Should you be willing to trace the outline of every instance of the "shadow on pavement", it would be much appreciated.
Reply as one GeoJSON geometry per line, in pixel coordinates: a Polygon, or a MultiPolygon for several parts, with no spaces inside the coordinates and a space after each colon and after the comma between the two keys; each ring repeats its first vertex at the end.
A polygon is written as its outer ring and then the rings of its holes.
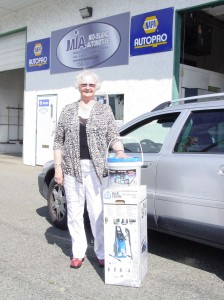
{"type": "Polygon", "coordinates": [[[45,206],[38,208],[36,211],[39,216],[44,217],[52,226],[50,218],[48,211],[48,206],[45,206]]]}
{"type": "MultiPolygon", "coordinates": [[[[52,226],[51,222],[48,211],[48,207],[44,206],[36,210],[37,214],[46,219],[51,225],[51,227],[48,228],[45,233],[45,237],[48,243],[52,245],[57,245],[60,249],[61,247],[62,252],[71,259],[72,257],[72,249],[71,238],[68,230],[63,230],[58,228],[54,226],[52,226]]],[[[94,252],[94,241],[91,230],[89,220],[87,219],[85,223],[85,227],[88,246],[86,254],[86,257],[89,261],[93,267],[100,278],[104,281],[104,269],[98,265],[98,260],[94,252]]]]}
{"type": "Polygon", "coordinates": [[[68,230],[63,230],[56,228],[52,226],[47,229],[45,233],[45,237],[48,243],[52,245],[57,245],[62,251],[65,255],[71,258],[71,239],[68,230]]]}
{"type": "Polygon", "coordinates": [[[148,231],[148,249],[149,253],[163,257],[172,260],[176,262],[182,263],[192,267],[197,268],[216,275],[222,280],[224,280],[224,270],[223,266],[224,258],[224,251],[219,249],[184,239],[166,234],[158,232],[152,231],[148,231]]]}
{"type": "MultiPolygon", "coordinates": [[[[197,268],[216,275],[222,280],[224,280],[224,271],[223,267],[224,255],[224,251],[219,249],[177,237],[159,232],[148,230],[148,252],[152,254],[166,258],[192,267],[197,268]]],[[[49,244],[55,244],[62,249],[63,253],[70,258],[72,257],[71,246],[71,238],[68,230],[62,230],[52,226],[45,231],[45,237],[49,244]]],[[[97,259],[94,252],[93,238],[88,220],[85,224],[88,247],[86,256],[102,280],[104,280],[104,273],[103,268],[99,267],[97,259]]],[[[47,206],[37,209],[37,213],[42,217],[45,217],[47,221],[51,224],[47,206]]]]}

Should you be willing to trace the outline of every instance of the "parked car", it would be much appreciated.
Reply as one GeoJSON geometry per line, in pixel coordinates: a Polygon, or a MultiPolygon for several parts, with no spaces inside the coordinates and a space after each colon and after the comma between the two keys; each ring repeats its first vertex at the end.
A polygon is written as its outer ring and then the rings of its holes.
{"type": "MultiPolygon", "coordinates": [[[[164,232],[224,249],[224,100],[224,94],[211,95],[194,97],[176,100],[134,119],[121,127],[120,132],[121,136],[136,138],[141,142],[141,148],[136,141],[124,140],[125,151],[135,156],[139,155],[142,147],[144,161],[141,171],[141,184],[147,185],[148,211],[148,228],[164,232]]],[[[39,176],[39,189],[42,196],[48,200],[49,211],[52,221],[57,227],[66,228],[66,205],[64,189],[54,182],[54,168],[53,161],[45,164],[43,171],[39,176]]]]}

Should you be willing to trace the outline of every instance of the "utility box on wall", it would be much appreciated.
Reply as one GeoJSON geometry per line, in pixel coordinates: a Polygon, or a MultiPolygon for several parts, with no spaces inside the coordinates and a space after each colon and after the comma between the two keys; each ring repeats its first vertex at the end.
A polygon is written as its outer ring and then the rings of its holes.
{"type": "Polygon", "coordinates": [[[105,283],[110,284],[126,286],[139,287],[147,272],[147,257],[148,253],[147,236],[147,209],[146,186],[137,186],[139,187],[124,189],[126,190],[111,188],[105,190],[103,194],[104,208],[104,228],[105,262],[105,283]]]}

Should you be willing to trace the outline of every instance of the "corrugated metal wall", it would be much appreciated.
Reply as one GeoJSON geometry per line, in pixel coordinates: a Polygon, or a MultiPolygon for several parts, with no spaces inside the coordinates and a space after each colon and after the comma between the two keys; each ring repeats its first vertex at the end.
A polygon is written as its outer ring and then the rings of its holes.
{"type": "Polygon", "coordinates": [[[25,58],[26,36],[26,31],[22,31],[18,32],[7,35],[0,37],[0,72],[3,71],[12,70],[14,69],[25,68],[25,58]]]}

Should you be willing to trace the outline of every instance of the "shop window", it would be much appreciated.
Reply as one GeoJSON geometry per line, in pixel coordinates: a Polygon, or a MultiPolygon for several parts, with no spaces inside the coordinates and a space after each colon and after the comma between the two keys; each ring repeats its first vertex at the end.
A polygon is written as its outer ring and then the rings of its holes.
{"type": "Polygon", "coordinates": [[[96,95],[96,100],[103,104],[109,104],[112,110],[116,121],[118,126],[120,126],[123,124],[124,112],[124,94],[104,94],[100,95],[96,95]]]}
{"type": "MultiPolygon", "coordinates": [[[[207,7],[203,9],[197,10],[187,11],[181,15],[181,41],[180,64],[186,65],[201,69],[219,73],[224,74],[223,55],[224,36],[223,33],[224,24],[222,19],[224,6],[220,5],[215,8],[213,7],[207,7]]],[[[197,87],[196,85],[191,87],[197,87]]]]}

